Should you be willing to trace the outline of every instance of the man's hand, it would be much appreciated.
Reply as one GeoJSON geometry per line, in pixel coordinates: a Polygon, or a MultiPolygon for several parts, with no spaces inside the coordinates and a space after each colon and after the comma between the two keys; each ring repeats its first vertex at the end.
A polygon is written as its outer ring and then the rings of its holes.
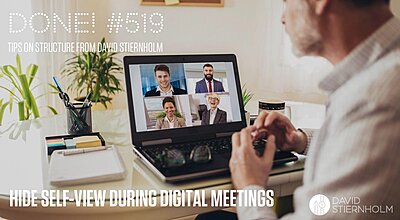
{"type": "Polygon", "coordinates": [[[255,127],[255,132],[253,132],[253,140],[261,136],[265,136],[274,135],[276,139],[276,146],[280,149],[284,151],[295,151],[298,153],[303,153],[307,144],[307,139],[306,135],[302,132],[296,129],[287,117],[277,112],[272,112],[262,111],[256,120],[253,126],[255,127]]]}
{"type": "Polygon", "coordinates": [[[236,189],[242,189],[247,186],[252,185],[266,186],[269,174],[272,167],[275,150],[275,137],[271,135],[268,139],[264,153],[260,158],[255,151],[252,142],[252,138],[251,133],[255,131],[255,127],[246,127],[240,132],[234,133],[232,137],[232,155],[229,163],[232,179],[233,184],[236,189]]]}

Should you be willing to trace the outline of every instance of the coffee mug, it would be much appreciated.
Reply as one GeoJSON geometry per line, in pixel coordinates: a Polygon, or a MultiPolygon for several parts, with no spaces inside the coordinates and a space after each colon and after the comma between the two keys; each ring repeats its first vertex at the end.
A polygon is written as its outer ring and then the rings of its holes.
{"type": "Polygon", "coordinates": [[[286,106],[285,101],[278,99],[266,99],[264,100],[259,100],[259,115],[260,113],[260,112],[265,110],[269,112],[275,111],[280,113],[283,114],[290,119],[291,119],[291,110],[290,106],[286,106]]]}

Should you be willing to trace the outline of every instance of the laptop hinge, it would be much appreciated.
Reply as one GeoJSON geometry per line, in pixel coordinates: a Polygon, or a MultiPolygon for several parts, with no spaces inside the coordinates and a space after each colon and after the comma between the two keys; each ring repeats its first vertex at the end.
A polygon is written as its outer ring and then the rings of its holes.
{"type": "Polygon", "coordinates": [[[142,146],[156,145],[165,144],[170,144],[172,143],[172,139],[170,138],[166,138],[168,139],[161,139],[148,141],[144,141],[142,142],[142,146]]]}
{"type": "Polygon", "coordinates": [[[216,133],[216,136],[217,138],[230,136],[234,133],[232,132],[226,132],[224,133],[216,133]]]}

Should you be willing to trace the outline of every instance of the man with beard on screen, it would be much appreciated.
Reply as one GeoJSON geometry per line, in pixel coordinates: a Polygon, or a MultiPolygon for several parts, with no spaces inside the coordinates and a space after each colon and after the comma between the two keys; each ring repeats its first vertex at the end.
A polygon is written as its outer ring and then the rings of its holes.
{"type": "Polygon", "coordinates": [[[225,92],[222,82],[219,81],[214,79],[213,78],[214,69],[212,65],[210,64],[205,64],[204,66],[203,64],[203,69],[204,79],[201,80],[197,82],[196,83],[195,93],[208,93],[221,92],[225,92]]]}

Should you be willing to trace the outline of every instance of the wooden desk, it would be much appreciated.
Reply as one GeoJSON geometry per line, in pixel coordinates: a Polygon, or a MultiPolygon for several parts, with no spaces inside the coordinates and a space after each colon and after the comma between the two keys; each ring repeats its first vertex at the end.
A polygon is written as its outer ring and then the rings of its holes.
{"type": "MultiPolygon", "coordinates": [[[[230,178],[225,176],[180,184],[170,184],[162,182],[148,169],[142,163],[132,151],[128,115],[127,110],[111,110],[107,111],[93,111],[93,131],[100,131],[107,143],[117,146],[127,168],[128,176],[123,181],[118,181],[61,188],[57,188],[50,185],[48,179],[48,169],[49,161],[46,151],[44,141],[45,136],[65,133],[65,114],[51,117],[5,125],[0,127],[0,217],[24,219],[96,219],[125,218],[132,219],[133,215],[137,219],[169,219],[192,215],[203,212],[207,212],[217,208],[190,208],[186,207],[178,208],[164,207],[142,208],[135,207],[123,208],[112,208],[108,207],[98,208],[76,208],[72,202],[66,208],[10,208],[8,198],[10,189],[33,189],[37,190],[48,189],[100,189],[104,190],[119,189],[154,189],[159,190],[180,189],[199,189],[206,190],[208,194],[207,198],[210,198],[209,191],[232,188],[230,178]]],[[[270,189],[274,189],[276,197],[291,195],[295,189],[302,184],[304,157],[301,157],[299,161],[273,169],[269,182],[270,189]]]]}

